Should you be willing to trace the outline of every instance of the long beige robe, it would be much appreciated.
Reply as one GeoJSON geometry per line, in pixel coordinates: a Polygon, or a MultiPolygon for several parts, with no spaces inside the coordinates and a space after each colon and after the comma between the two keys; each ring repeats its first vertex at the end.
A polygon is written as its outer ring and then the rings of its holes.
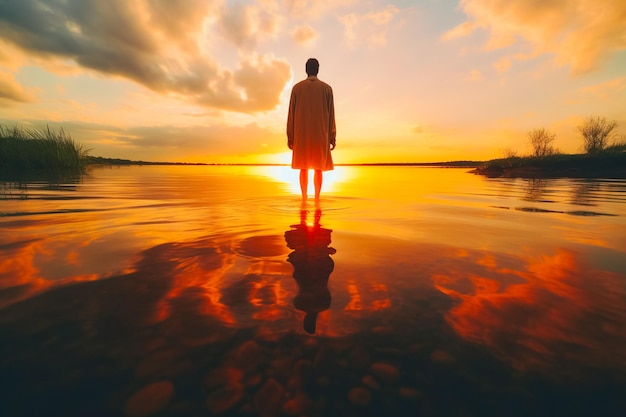
{"type": "Polygon", "coordinates": [[[293,140],[292,169],[310,169],[326,171],[334,169],[330,148],[330,141],[335,139],[336,135],[333,94],[332,89],[329,85],[321,81],[315,76],[309,76],[308,78],[298,83],[293,87],[290,100],[287,124],[287,136],[289,140],[293,140]]]}

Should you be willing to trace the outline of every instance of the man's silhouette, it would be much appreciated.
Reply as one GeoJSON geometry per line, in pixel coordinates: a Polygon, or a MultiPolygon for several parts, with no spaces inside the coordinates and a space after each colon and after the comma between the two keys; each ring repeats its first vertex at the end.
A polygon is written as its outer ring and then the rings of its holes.
{"type": "Polygon", "coordinates": [[[330,256],[336,253],[335,249],[330,247],[332,230],[321,227],[320,223],[321,211],[316,209],[313,226],[307,224],[307,211],[302,209],[300,224],[290,226],[290,230],[285,232],[285,237],[288,247],[293,250],[288,256],[288,260],[294,267],[293,276],[298,286],[298,293],[294,298],[293,303],[296,308],[306,313],[303,324],[304,330],[310,334],[315,333],[318,313],[326,310],[330,307],[331,295],[328,286],[329,277],[334,268],[334,262],[330,256]]]}
{"type": "Polygon", "coordinates": [[[315,200],[318,204],[322,183],[322,172],[334,169],[331,151],[336,145],[336,133],[333,92],[331,87],[317,78],[320,63],[314,58],[310,58],[305,65],[307,78],[294,85],[291,94],[287,124],[288,147],[293,150],[292,159],[292,169],[300,169],[300,184],[303,202],[307,200],[308,174],[309,169],[314,169],[315,200]]]}

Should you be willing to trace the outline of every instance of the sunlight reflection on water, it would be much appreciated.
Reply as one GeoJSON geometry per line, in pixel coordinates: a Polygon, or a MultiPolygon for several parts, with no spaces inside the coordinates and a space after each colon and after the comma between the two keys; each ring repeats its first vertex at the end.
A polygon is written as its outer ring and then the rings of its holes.
{"type": "MultiPolygon", "coordinates": [[[[77,343],[100,360],[101,348],[125,334],[134,350],[161,356],[164,346],[176,346],[181,358],[193,349],[233,349],[246,336],[269,347],[313,332],[319,339],[347,343],[348,347],[331,347],[337,356],[347,351],[345,361],[384,362],[413,372],[402,376],[404,387],[437,396],[444,395],[419,372],[444,363],[446,371],[433,368],[431,378],[475,378],[487,384],[483,364],[529,375],[549,375],[548,379],[584,381],[599,378],[618,387],[626,381],[626,308],[626,232],[626,180],[536,180],[486,179],[461,170],[407,167],[338,167],[334,180],[328,179],[319,210],[311,201],[301,206],[296,173],[287,167],[211,167],[147,167],[97,168],[76,184],[4,184],[0,207],[0,357],[17,358],[16,347],[46,339],[62,357],[77,343]]],[[[20,361],[0,360],[0,369],[22,373],[20,361]]],[[[415,401],[404,398],[397,415],[414,411],[415,401]]],[[[446,415],[446,409],[430,404],[422,414],[446,415]]],[[[292,352],[307,352],[307,339],[298,339],[302,346],[292,352]]],[[[393,392],[395,381],[381,392],[393,392]]],[[[617,400],[609,396],[608,408],[617,400]]]]}

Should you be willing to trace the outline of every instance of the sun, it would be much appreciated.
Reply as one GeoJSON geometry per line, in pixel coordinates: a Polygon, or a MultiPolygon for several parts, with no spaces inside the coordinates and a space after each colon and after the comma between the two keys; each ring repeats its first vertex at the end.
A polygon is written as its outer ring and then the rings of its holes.
{"type": "MultiPolygon", "coordinates": [[[[263,175],[271,178],[285,185],[288,192],[299,195],[300,193],[299,174],[299,170],[292,169],[290,166],[265,166],[262,171],[263,175]]],[[[322,191],[324,193],[331,193],[337,190],[337,186],[341,183],[347,182],[351,176],[349,167],[340,166],[336,166],[334,170],[324,172],[322,191]]],[[[313,175],[313,171],[309,169],[309,180],[307,193],[312,196],[314,192],[313,175]]]]}

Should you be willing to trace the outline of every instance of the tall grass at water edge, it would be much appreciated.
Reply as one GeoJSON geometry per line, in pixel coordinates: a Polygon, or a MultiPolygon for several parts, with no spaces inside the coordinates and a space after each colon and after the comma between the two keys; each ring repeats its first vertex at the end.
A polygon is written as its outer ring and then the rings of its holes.
{"type": "Polygon", "coordinates": [[[81,145],[76,143],[62,128],[56,131],[49,128],[29,129],[16,127],[10,128],[0,125],[0,174],[29,174],[38,172],[53,173],[69,172],[82,173],[88,161],[88,150],[84,150],[81,145]]]}

